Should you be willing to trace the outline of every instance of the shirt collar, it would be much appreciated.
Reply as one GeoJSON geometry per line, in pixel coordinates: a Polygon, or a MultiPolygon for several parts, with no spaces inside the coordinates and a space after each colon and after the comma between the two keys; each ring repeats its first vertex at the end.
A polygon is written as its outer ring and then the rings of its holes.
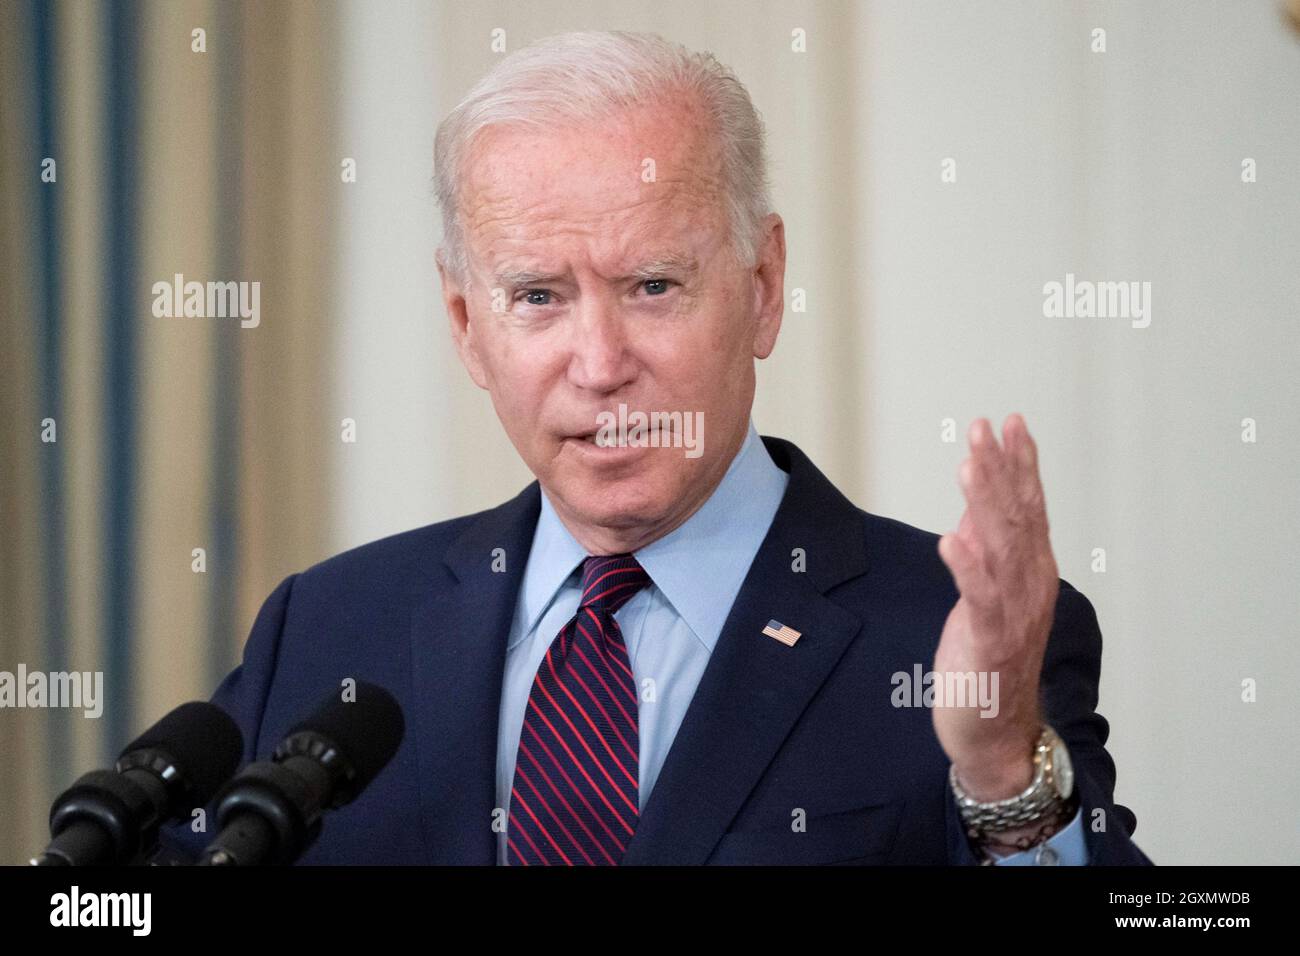
{"type": "MultiPolygon", "coordinates": [[[[730,609],[784,495],[789,476],[774,464],[751,420],[745,440],[719,484],[705,504],[677,529],[633,553],[659,590],[711,653],[730,609]]],[[[533,630],[564,584],[588,555],[564,526],[543,491],[539,517],[520,595],[520,624],[515,643],[533,630]]]]}
{"type": "Polygon", "coordinates": [[[517,628],[511,648],[533,630],[565,582],[572,576],[587,554],[559,519],[544,491],[541,495],[541,508],[521,588],[517,617],[521,626],[517,628]]]}

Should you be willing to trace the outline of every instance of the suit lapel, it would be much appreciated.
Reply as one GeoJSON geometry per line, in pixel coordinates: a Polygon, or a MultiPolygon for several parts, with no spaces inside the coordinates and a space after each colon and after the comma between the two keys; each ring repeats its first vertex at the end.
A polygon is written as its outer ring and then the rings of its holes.
{"type": "Polygon", "coordinates": [[[694,865],[704,863],[809,702],[862,626],[862,621],[823,596],[831,588],[865,572],[867,561],[860,514],[795,446],[778,439],[763,438],[776,463],[791,474],[785,496],[733,606],[624,857],[624,865],[657,864],[694,865]],[[792,648],[761,633],[764,626],[772,618],[803,633],[792,648]],[[795,548],[806,556],[806,570],[794,570],[795,548]]]}
{"type": "Polygon", "coordinates": [[[534,482],[512,501],[475,517],[445,555],[437,557],[426,599],[417,604],[411,624],[412,703],[426,859],[433,864],[494,864],[496,857],[496,836],[491,827],[495,805],[497,730],[508,634],[540,507],[539,486],[534,482]],[[504,550],[505,571],[493,571],[494,550],[504,550]]]}

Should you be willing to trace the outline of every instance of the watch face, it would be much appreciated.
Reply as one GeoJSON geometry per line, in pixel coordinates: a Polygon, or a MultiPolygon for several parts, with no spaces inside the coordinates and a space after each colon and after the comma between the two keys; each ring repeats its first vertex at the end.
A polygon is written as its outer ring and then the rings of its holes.
{"type": "Polygon", "coordinates": [[[1074,774],[1072,764],[1067,750],[1063,742],[1058,741],[1053,748],[1052,765],[1055,787],[1062,798],[1067,799],[1072,795],[1074,786],[1074,774]]]}

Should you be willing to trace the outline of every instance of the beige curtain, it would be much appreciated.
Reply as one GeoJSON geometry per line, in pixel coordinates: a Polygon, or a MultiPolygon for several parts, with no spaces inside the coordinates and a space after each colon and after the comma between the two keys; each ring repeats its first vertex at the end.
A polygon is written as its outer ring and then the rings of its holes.
{"type": "Polygon", "coordinates": [[[84,2],[6,4],[0,140],[7,180],[0,259],[6,348],[0,351],[4,413],[0,507],[0,669],[103,671],[107,698],[98,720],[65,711],[7,710],[0,714],[0,863],[21,862],[45,843],[48,804],[78,773],[109,763],[121,746],[177,703],[206,696],[235,662],[259,603],[283,576],[323,557],[329,530],[321,518],[330,495],[329,449],[339,432],[327,419],[334,302],[334,239],[341,181],[336,148],[336,29],[332,8],[312,3],[234,4],[187,0],[118,6],[84,2]],[[237,319],[154,317],[151,286],[180,273],[188,280],[260,282],[260,325],[242,329],[237,319]],[[57,410],[57,442],[42,443],[40,421],[57,410]],[[58,180],[41,183],[41,160],[51,145],[58,180]],[[194,30],[203,30],[204,53],[196,51],[194,30]]]}

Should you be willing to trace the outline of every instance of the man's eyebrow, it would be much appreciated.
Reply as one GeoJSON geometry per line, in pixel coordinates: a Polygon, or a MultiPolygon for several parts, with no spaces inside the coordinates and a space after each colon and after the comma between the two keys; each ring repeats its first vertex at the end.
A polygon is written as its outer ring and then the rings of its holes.
{"type": "MultiPolygon", "coordinates": [[[[692,276],[699,271],[699,263],[693,256],[683,253],[670,253],[652,258],[641,263],[625,276],[619,277],[619,281],[626,279],[650,279],[674,272],[692,276]]],[[[504,288],[517,288],[525,286],[549,284],[567,278],[565,273],[528,270],[504,269],[493,274],[493,286],[504,288]]]]}
{"type": "Polygon", "coordinates": [[[697,260],[692,256],[684,253],[670,253],[663,256],[658,256],[637,266],[626,278],[634,278],[643,279],[656,278],[666,273],[675,272],[693,276],[698,271],[699,267],[697,260]]]}
{"type": "Polygon", "coordinates": [[[516,288],[528,285],[552,283],[564,277],[560,274],[527,270],[512,270],[508,269],[496,272],[493,276],[493,286],[507,288],[516,288]]]}

